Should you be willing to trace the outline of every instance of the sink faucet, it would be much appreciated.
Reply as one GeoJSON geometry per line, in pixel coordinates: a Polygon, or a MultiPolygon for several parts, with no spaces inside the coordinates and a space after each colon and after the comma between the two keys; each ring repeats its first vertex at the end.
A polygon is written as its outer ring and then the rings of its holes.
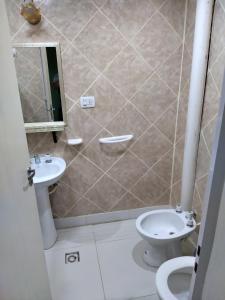
{"type": "Polygon", "coordinates": [[[41,162],[40,156],[37,154],[34,155],[35,164],[40,164],[41,162]]]}

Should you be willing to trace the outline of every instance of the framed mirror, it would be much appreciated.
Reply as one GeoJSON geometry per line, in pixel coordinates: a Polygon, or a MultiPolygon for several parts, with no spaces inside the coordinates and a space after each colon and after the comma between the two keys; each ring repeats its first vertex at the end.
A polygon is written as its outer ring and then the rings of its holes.
{"type": "Polygon", "coordinates": [[[63,78],[60,47],[58,43],[27,43],[23,44],[13,44],[13,54],[15,62],[17,76],[20,96],[22,107],[24,121],[26,132],[62,131],[66,125],[66,106],[65,102],[63,78]]]}

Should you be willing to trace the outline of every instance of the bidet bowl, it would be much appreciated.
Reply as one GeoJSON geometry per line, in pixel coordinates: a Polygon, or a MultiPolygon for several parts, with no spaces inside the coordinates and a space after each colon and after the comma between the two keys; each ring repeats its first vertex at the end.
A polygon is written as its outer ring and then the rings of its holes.
{"type": "Polygon", "coordinates": [[[196,224],[193,219],[193,227],[187,226],[186,212],[178,213],[173,209],[160,209],[150,211],[139,216],[136,221],[136,226],[137,230],[142,237],[148,242],[148,246],[145,250],[143,256],[145,262],[149,265],[156,267],[160,266],[163,262],[169,259],[180,256],[182,255],[181,248],[180,240],[186,237],[192,233],[196,229],[196,224]]]}
{"type": "Polygon", "coordinates": [[[185,216],[185,212],[180,213],[176,213],[174,209],[162,209],[160,210],[154,210],[143,214],[137,218],[136,222],[136,226],[137,230],[142,237],[147,240],[152,244],[159,245],[168,244],[166,243],[172,242],[176,240],[179,240],[187,236],[195,230],[196,224],[194,220],[194,226],[192,227],[187,226],[187,219],[185,216]]]}

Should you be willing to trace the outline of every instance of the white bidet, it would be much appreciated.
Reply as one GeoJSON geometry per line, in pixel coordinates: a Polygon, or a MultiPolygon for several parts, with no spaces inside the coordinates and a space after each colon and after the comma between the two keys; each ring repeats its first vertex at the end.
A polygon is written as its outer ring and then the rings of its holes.
{"type": "Polygon", "coordinates": [[[174,209],[161,209],[159,210],[154,210],[143,214],[138,217],[136,221],[136,227],[138,232],[144,239],[148,241],[148,248],[144,252],[144,261],[149,265],[156,267],[160,266],[165,261],[175,257],[182,256],[181,247],[181,240],[189,235],[196,229],[196,223],[193,219],[193,226],[189,226],[188,220],[186,216],[187,212],[178,212],[174,209]]]}

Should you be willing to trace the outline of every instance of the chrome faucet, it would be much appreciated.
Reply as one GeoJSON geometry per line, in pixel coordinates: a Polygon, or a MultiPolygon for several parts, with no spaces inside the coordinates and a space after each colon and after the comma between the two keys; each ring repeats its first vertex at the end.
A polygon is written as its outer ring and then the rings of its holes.
{"type": "Polygon", "coordinates": [[[35,164],[40,164],[41,162],[40,156],[37,154],[34,155],[35,164]]]}

